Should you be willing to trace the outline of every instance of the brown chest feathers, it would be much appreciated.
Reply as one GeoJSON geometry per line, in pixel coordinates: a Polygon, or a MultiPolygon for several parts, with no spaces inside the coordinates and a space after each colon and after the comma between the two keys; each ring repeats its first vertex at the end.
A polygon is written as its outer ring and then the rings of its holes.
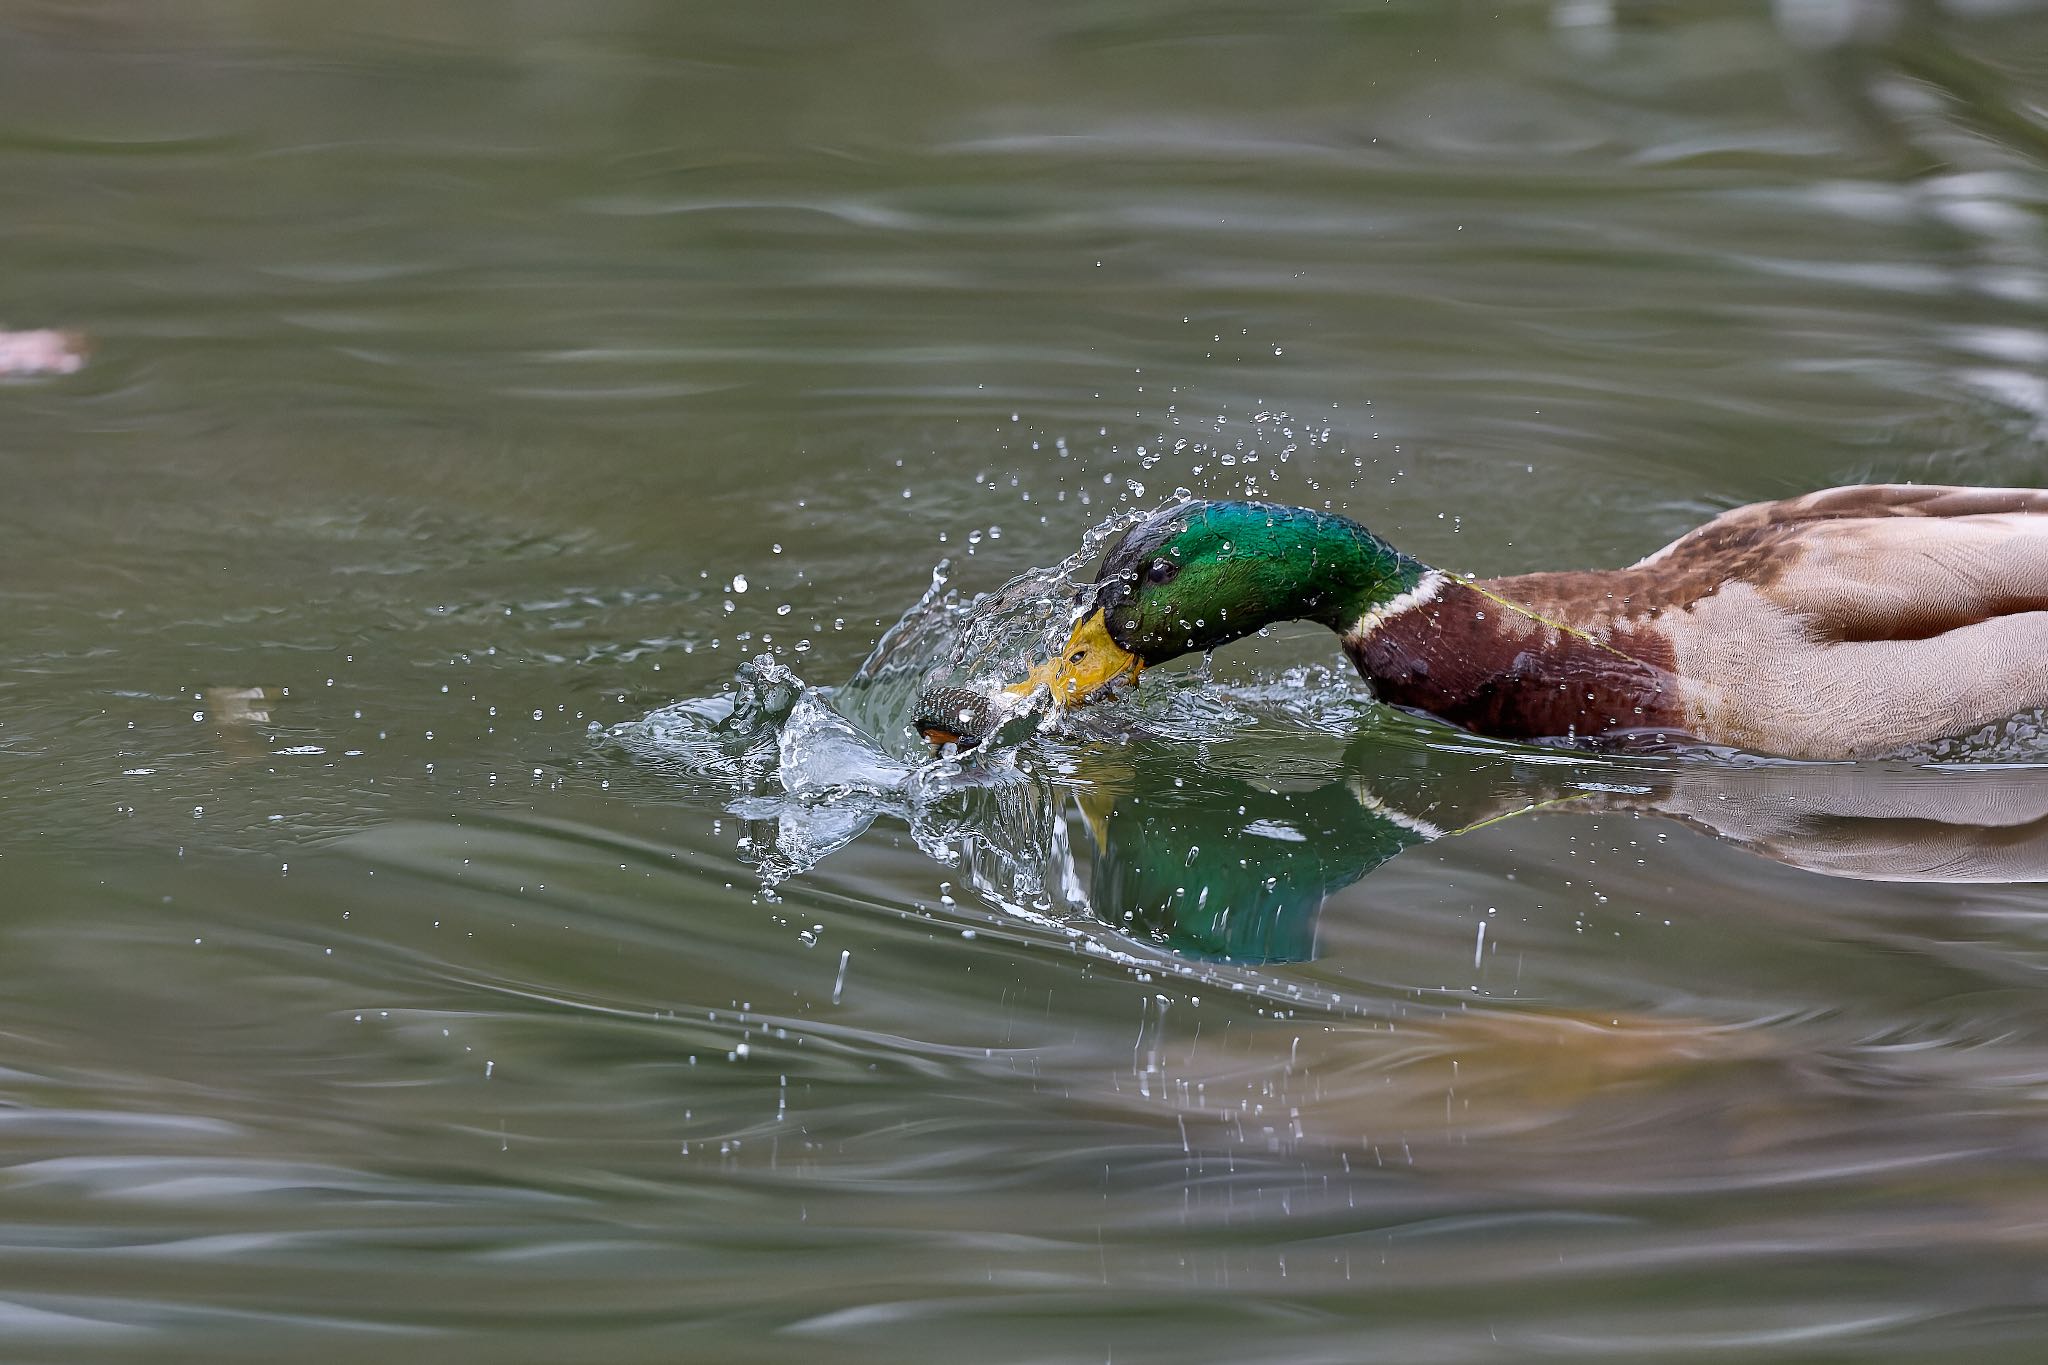
{"type": "Polygon", "coordinates": [[[1430,713],[1474,732],[1512,738],[1596,737],[1641,730],[1686,733],[1670,643],[1651,621],[1617,612],[1610,621],[1566,623],[1494,592],[1515,580],[1472,585],[1443,578],[1420,586],[1413,604],[1369,618],[1342,639],[1345,649],[1381,701],[1430,713]]]}

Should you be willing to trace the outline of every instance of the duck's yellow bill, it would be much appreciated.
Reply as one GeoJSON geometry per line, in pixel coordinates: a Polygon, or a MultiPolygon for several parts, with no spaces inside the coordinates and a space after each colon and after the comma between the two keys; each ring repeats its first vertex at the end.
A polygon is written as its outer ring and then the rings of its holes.
{"type": "Polygon", "coordinates": [[[1142,661],[1116,644],[1109,634],[1103,612],[1097,610],[1077,625],[1059,656],[1033,670],[1026,679],[1005,689],[1013,694],[1028,694],[1041,685],[1048,686],[1056,700],[1064,706],[1078,705],[1120,678],[1137,674],[1143,667],[1142,661]]]}

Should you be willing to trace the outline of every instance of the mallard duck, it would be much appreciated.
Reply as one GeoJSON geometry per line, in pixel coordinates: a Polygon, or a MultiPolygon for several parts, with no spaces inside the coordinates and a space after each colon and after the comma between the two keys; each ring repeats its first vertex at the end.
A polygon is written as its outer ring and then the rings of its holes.
{"type": "MultiPolygon", "coordinates": [[[[1865,757],[1957,735],[2048,703],[2048,490],[1861,484],[1730,510],[1625,569],[1543,572],[1474,581],[1424,565],[1341,514],[1256,502],[1191,502],[1165,507],[1129,529],[1107,555],[1063,653],[1018,685],[1078,706],[1147,666],[1223,645],[1279,621],[1303,619],[1329,626],[1381,702],[1436,716],[1477,733],[1508,738],[1615,739],[1642,732],[1807,760],[1865,757]]],[[[952,737],[921,719],[928,738],[952,737]]]]}

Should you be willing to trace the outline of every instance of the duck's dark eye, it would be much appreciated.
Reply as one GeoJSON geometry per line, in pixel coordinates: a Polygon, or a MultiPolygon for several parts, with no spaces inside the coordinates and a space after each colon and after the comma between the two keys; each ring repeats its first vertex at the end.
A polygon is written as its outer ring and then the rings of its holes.
{"type": "Polygon", "coordinates": [[[1147,582],[1154,584],[1163,584],[1171,581],[1180,573],[1181,566],[1178,562],[1163,557],[1154,559],[1148,567],[1145,575],[1147,582]]]}

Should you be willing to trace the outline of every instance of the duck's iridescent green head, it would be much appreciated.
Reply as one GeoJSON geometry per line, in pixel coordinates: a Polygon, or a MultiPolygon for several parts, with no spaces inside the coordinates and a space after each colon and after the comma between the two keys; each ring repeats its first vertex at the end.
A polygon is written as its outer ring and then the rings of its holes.
{"type": "Polygon", "coordinates": [[[1427,569],[1343,516],[1291,506],[1246,502],[1190,502],[1161,509],[1133,527],[1112,548],[1096,576],[1094,594],[1059,661],[1030,680],[1049,683],[1061,702],[1076,704],[1121,677],[1188,653],[1209,650],[1282,620],[1309,619],[1343,632],[1371,609],[1413,588],[1427,569]]]}

